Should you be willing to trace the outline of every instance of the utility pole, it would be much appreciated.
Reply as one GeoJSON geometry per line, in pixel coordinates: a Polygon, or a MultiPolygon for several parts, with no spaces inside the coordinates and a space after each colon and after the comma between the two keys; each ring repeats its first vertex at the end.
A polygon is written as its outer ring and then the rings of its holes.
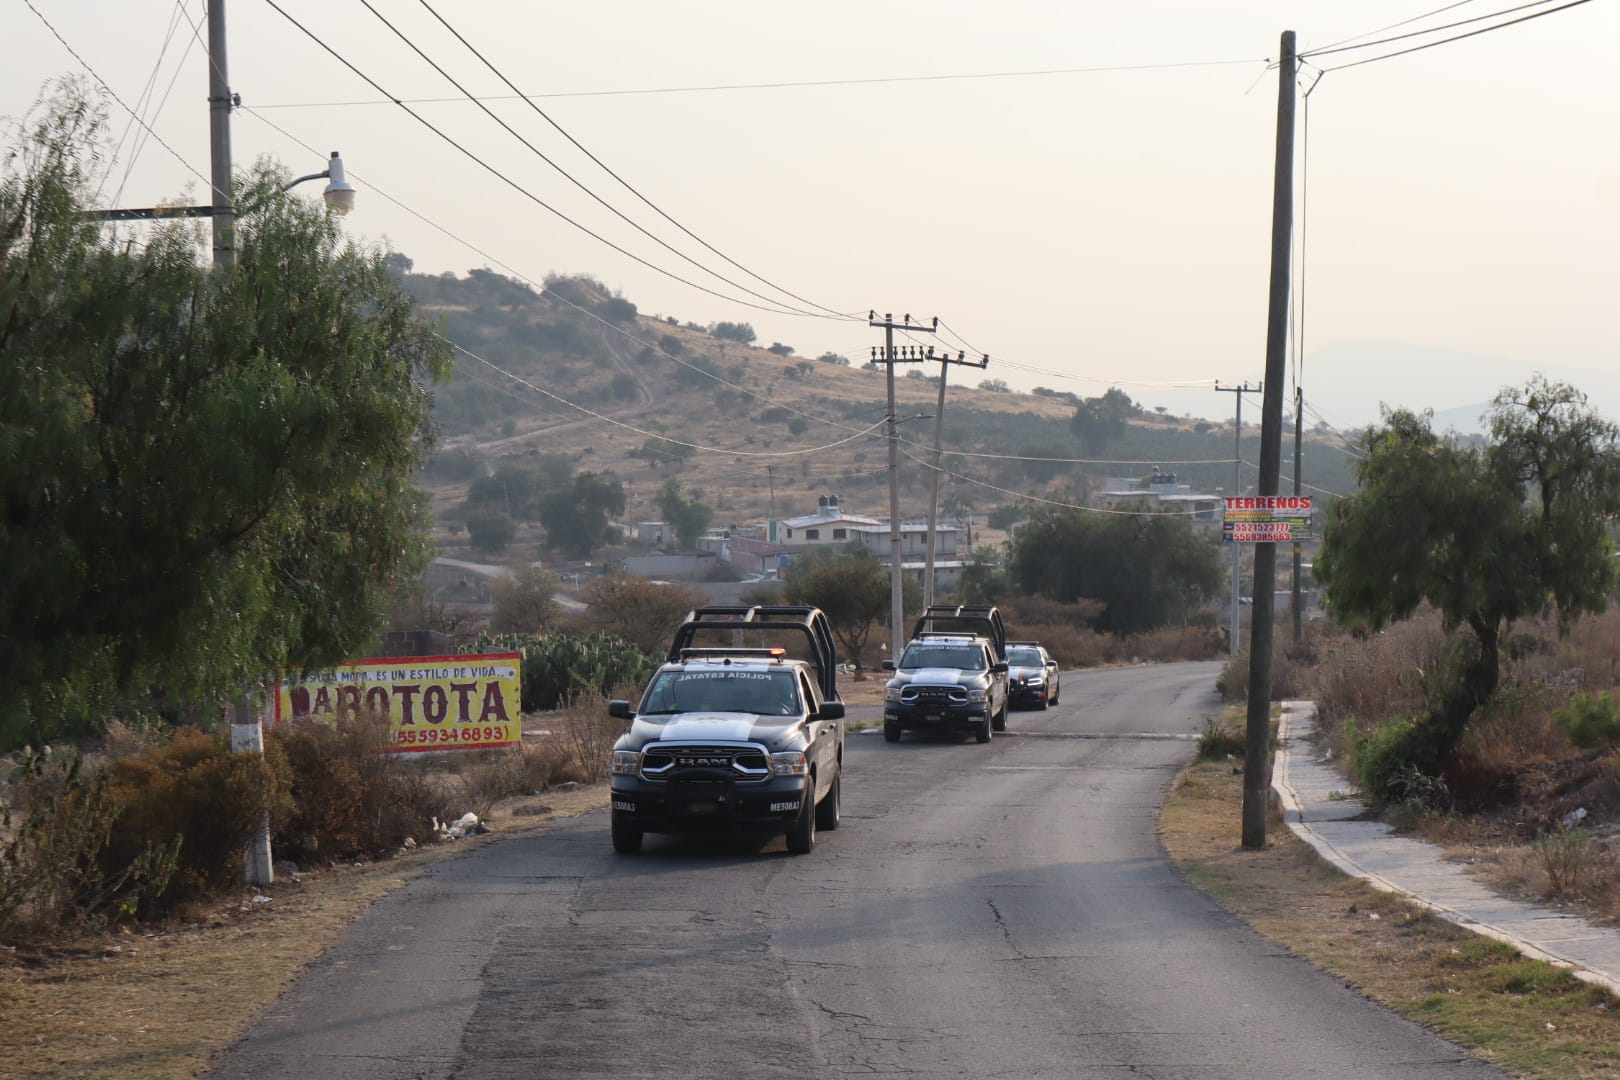
{"type": "Polygon", "coordinates": [[[213,258],[215,266],[228,269],[234,264],[234,216],[230,112],[239,99],[229,90],[228,77],[225,0],[209,0],[207,10],[209,61],[209,87],[213,258]]]}
{"type": "MultiPolygon", "coordinates": [[[[1229,655],[1237,655],[1240,644],[1240,579],[1242,546],[1234,541],[1232,547],[1231,591],[1229,621],[1229,655]]],[[[1236,387],[1223,387],[1217,380],[1214,390],[1224,392],[1234,392],[1236,402],[1233,498],[1241,494],[1241,473],[1242,459],[1241,450],[1242,404],[1244,394],[1260,391],[1264,385],[1252,387],[1246,382],[1236,387]]]]}
{"type": "Polygon", "coordinates": [[[886,313],[882,321],[877,320],[875,311],[869,311],[869,326],[884,328],[885,342],[881,356],[873,355],[874,361],[885,363],[887,371],[887,420],[890,521],[891,588],[891,624],[889,658],[897,662],[904,642],[902,539],[898,489],[898,427],[894,367],[897,362],[921,361],[925,359],[920,350],[906,350],[906,355],[898,355],[893,344],[894,330],[933,333],[937,331],[938,318],[934,318],[931,326],[914,325],[909,314],[904,315],[902,324],[894,324],[891,314],[886,313]]]}
{"type": "MultiPolygon", "coordinates": [[[[942,434],[948,366],[953,363],[985,369],[989,361],[987,353],[978,363],[965,361],[965,353],[959,351],[954,361],[947,353],[940,357],[941,364],[935,421],[933,456],[929,508],[927,522],[927,548],[923,588],[923,602],[925,608],[934,602],[937,511],[942,459],[942,434]]],[[[928,354],[931,358],[934,352],[930,347],[928,354]]]]}
{"type": "MultiPolygon", "coordinates": [[[[1292,544],[1293,565],[1291,606],[1294,642],[1299,643],[1302,637],[1302,591],[1301,587],[1302,565],[1302,551],[1300,542],[1296,537],[1292,544]]],[[[1295,427],[1294,438],[1293,494],[1298,497],[1302,492],[1302,390],[1296,381],[1294,408],[1295,427]]]]}
{"type": "Polygon", "coordinates": [[[767,464],[767,468],[770,497],[770,518],[771,524],[768,531],[772,533],[768,538],[773,544],[776,539],[774,535],[775,521],[774,494],[774,465],[767,464]]]}
{"type": "MultiPolygon", "coordinates": [[[[1268,315],[1262,419],[1259,495],[1274,496],[1279,492],[1282,396],[1285,374],[1289,308],[1294,156],[1296,57],[1295,32],[1286,30],[1281,34],[1268,315]]],[[[1255,545],[1242,815],[1242,847],[1252,849],[1265,847],[1267,795],[1271,780],[1270,745],[1271,676],[1274,636],[1275,541],[1255,545]]]]}

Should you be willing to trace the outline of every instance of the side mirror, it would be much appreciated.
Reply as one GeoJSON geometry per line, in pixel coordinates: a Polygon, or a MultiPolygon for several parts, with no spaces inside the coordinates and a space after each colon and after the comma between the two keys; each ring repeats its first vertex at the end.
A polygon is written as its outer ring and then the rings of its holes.
{"type": "Polygon", "coordinates": [[[819,719],[826,720],[837,720],[845,718],[845,704],[840,701],[826,701],[822,705],[818,715],[819,719]]]}
{"type": "Polygon", "coordinates": [[[634,714],[629,701],[620,699],[614,699],[609,702],[608,713],[610,717],[623,720],[634,720],[634,714]]]}
{"type": "Polygon", "coordinates": [[[880,666],[882,670],[888,671],[892,671],[896,670],[895,662],[891,659],[885,659],[881,661],[880,666]]]}
{"type": "Polygon", "coordinates": [[[1009,666],[1007,662],[1002,661],[996,663],[991,666],[990,670],[992,674],[1006,674],[1009,670],[1009,666]]]}

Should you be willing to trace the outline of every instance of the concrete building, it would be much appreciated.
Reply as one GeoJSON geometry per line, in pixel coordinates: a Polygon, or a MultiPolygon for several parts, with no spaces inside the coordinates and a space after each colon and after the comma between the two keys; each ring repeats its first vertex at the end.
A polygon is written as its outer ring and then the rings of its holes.
{"type": "Polygon", "coordinates": [[[842,546],[855,539],[853,530],[886,524],[876,518],[843,512],[837,495],[819,496],[817,512],[808,515],[771,521],[767,539],[770,543],[796,547],[833,545],[842,546]]]}

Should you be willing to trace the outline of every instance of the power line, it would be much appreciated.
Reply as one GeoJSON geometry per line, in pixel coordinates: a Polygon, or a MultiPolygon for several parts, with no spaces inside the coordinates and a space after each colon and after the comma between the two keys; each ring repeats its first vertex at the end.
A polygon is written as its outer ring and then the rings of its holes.
{"type": "MultiPolygon", "coordinates": [[[[480,102],[458,81],[400,30],[367,0],[360,0],[361,4],[434,70],[526,148],[593,200],[646,237],[698,269],[747,294],[771,304],[786,305],[735,281],[704,265],[659,237],[618,209],[542,151],[487,106],[480,102]]],[[[819,317],[813,312],[800,309],[791,309],[797,314],[819,317]]]]}
{"type": "MultiPolygon", "coordinates": [[[[1191,61],[1145,64],[907,76],[859,77],[855,78],[622,89],[483,96],[481,100],[507,100],[649,95],[805,88],[1020,78],[1083,74],[1117,73],[1255,64],[1268,62],[1266,57],[1205,61],[1191,61]]],[[[343,107],[398,104],[402,100],[391,97],[384,99],[312,102],[290,102],[259,106],[265,108],[343,107]]],[[[411,98],[403,101],[410,104],[461,103],[462,98],[411,98]]]]}
{"type": "MultiPolygon", "coordinates": [[[[833,315],[858,321],[858,313],[842,313],[804,298],[754,272],[707,243],[657,205],[584,146],[531,98],[520,93],[516,85],[479,50],[474,46],[425,0],[419,0],[423,7],[450,33],[536,113],[581,152],[628,191],[687,236],[726,262],[766,285],[798,301],[833,315]]],[[[470,100],[477,100],[468,94],[470,100]]]]}
{"type": "MultiPolygon", "coordinates": [[[[473,162],[523,196],[578,230],[640,265],[704,293],[735,304],[776,314],[805,316],[806,312],[780,307],[770,307],[726,295],[690,280],[629,251],[560,211],[479,156],[399,99],[389,95],[390,99],[414,119],[473,162]]],[[[379,92],[388,95],[387,90],[291,15],[274,0],[264,1],[313,42],[356,75],[379,92]]],[[[810,313],[810,317],[825,317],[810,313]]]]}
{"type": "MultiPolygon", "coordinates": [[[[490,253],[390,194],[351,169],[349,175],[368,184],[368,191],[377,195],[496,266],[506,270],[515,279],[533,288],[538,294],[548,297],[585,317],[670,361],[760,402],[785,409],[814,422],[845,431],[857,430],[846,424],[810,413],[791,404],[777,401],[670,353],[592,311],[537,283],[490,253]]],[[[317,153],[313,147],[250,107],[242,106],[241,111],[253,117],[310,153],[317,153]]]]}
{"type": "MultiPolygon", "coordinates": [[[[996,363],[1021,371],[1067,380],[1112,386],[1132,386],[1159,389],[1205,389],[1211,380],[1156,381],[1107,378],[1072,374],[1006,359],[997,353],[996,363]]],[[[955,345],[973,353],[983,355],[984,351],[971,344],[942,319],[939,326],[955,345]]]]}
{"type": "Polygon", "coordinates": [[[1353,45],[1343,44],[1311,50],[1300,55],[1300,59],[1368,48],[1437,33],[1446,30],[1487,20],[1520,11],[1543,6],[1552,0],[1532,0],[1527,3],[1489,13],[1406,33],[1353,45]]]}
{"type": "MultiPolygon", "coordinates": [[[[1019,492],[937,466],[939,472],[956,480],[992,490],[1017,499],[1063,508],[1104,515],[1139,517],[1190,517],[1205,511],[1139,511],[1094,507],[1019,492]]],[[[937,469],[932,463],[907,451],[902,451],[906,457],[927,469],[937,469]]]]}
{"type": "MultiPolygon", "coordinates": [[[[1456,0],[1437,9],[1368,31],[1332,42],[1322,47],[1322,50],[1312,50],[1317,52],[1335,48],[1342,45],[1420,21],[1456,8],[1463,7],[1478,0],[1456,0]]],[[[1311,55],[1308,51],[1305,55],[1311,55]]]]}
{"type": "MultiPolygon", "coordinates": [[[[172,14],[156,60],[136,104],[144,109],[149,104],[161,72],[161,67],[180,24],[180,17],[184,12],[181,0],[176,0],[176,11],[172,14]]],[[[122,132],[114,149],[109,169],[103,174],[91,202],[99,205],[102,192],[112,172],[111,165],[116,164],[135,125],[133,115],[122,132]]],[[[134,146],[125,164],[124,173],[112,201],[116,204],[121,201],[123,191],[144,146],[144,134],[136,138],[134,146]]],[[[190,49],[189,43],[153,115],[154,122],[161,113],[190,49]]]]}
{"type": "Polygon", "coordinates": [[[1389,59],[1472,37],[1569,9],[1590,2],[1590,0],[1572,0],[1557,7],[1537,12],[1501,23],[1413,47],[1323,69],[1324,72],[1341,70],[1389,59]]]}
{"type": "Polygon", "coordinates": [[[212,181],[195,168],[136,114],[97,72],[65,39],[49,20],[36,8],[31,0],[22,1],[64,48],[96,81],[114,100],[123,109],[184,168],[200,179],[213,191],[212,181]]]}

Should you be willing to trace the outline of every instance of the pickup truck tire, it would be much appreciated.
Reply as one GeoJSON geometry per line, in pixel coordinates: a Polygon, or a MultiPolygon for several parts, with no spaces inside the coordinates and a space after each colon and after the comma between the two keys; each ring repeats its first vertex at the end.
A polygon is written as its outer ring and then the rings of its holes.
{"type": "Polygon", "coordinates": [[[994,719],[992,715],[987,713],[982,721],[974,730],[974,736],[977,743],[984,744],[991,742],[994,719]]]}
{"type": "Polygon", "coordinates": [[[786,841],[789,852],[795,854],[809,854],[815,846],[817,816],[816,807],[814,803],[813,785],[807,791],[800,808],[800,813],[786,835],[786,841]]]}
{"type": "Polygon", "coordinates": [[[611,837],[614,850],[619,853],[634,853],[641,851],[643,840],[643,831],[622,822],[616,815],[611,822],[611,837]]]}
{"type": "Polygon", "coordinates": [[[1004,702],[1003,706],[996,715],[993,725],[994,730],[998,732],[1004,732],[1007,728],[1008,713],[1010,708],[1010,702],[1004,702]]]}
{"type": "Polygon", "coordinates": [[[838,828],[841,818],[841,772],[835,777],[832,787],[817,806],[815,812],[817,829],[832,831],[838,828]]]}
{"type": "Polygon", "coordinates": [[[896,723],[885,722],[883,726],[883,736],[885,741],[891,743],[896,743],[900,741],[902,733],[900,725],[896,723]]]}

